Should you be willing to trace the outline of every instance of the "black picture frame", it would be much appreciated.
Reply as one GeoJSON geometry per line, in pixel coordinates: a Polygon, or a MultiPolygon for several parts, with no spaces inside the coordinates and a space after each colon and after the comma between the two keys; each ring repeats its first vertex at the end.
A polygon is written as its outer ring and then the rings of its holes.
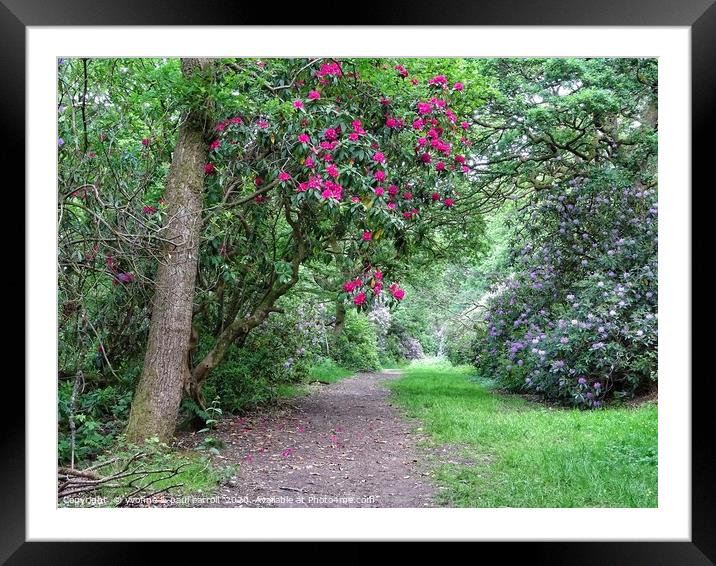
{"type": "MultiPolygon", "coordinates": [[[[408,4],[395,0],[384,0],[379,4],[362,5],[351,23],[358,25],[444,25],[687,26],[691,28],[692,84],[692,179],[706,179],[706,172],[713,160],[713,112],[716,90],[716,5],[713,0],[560,0],[547,3],[524,0],[498,0],[463,3],[458,0],[425,1],[414,0],[408,4]]],[[[0,75],[3,85],[0,123],[5,140],[11,140],[2,157],[18,173],[25,160],[25,35],[27,26],[106,25],[317,25],[316,14],[334,14],[334,7],[312,2],[310,14],[298,16],[287,8],[267,11],[265,4],[220,0],[206,0],[199,2],[158,0],[148,4],[145,0],[0,0],[0,75]]],[[[714,487],[716,452],[709,413],[713,410],[714,386],[709,372],[682,377],[692,383],[692,531],[691,542],[571,542],[482,543],[499,552],[501,560],[528,560],[530,564],[598,564],[701,565],[716,563],[716,491],[714,487]]],[[[109,543],[25,542],[25,449],[24,388],[22,380],[6,376],[5,394],[10,396],[4,407],[13,406],[20,413],[12,418],[5,409],[0,444],[2,458],[0,490],[0,561],[9,564],[135,564],[143,562],[148,543],[109,543]]],[[[205,548],[185,544],[179,548],[184,562],[210,559],[205,548]]],[[[161,552],[173,550],[162,544],[161,552]]],[[[700,246],[698,239],[692,238],[694,245],[700,246]]],[[[711,181],[702,188],[710,190],[711,181]]],[[[33,298],[25,294],[26,302],[33,298]]]]}

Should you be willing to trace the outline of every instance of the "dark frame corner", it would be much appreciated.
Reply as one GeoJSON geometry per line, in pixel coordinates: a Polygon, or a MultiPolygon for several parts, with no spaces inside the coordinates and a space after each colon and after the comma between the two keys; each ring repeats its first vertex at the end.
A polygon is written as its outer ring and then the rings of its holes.
{"type": "MultiPolygon", "coordinates": [[[[716,0],[682,0],[678,3],[661,0],[630,0],[595,2],[591,0],[554,0],[548,4],[520,0],[462,3],[458,0],[435,2],[416,0],[408,11],[400,0],[383,1],[380,12],[364,11],[356,16],[354,24],[463,25],[580,25],[691,26],[692,39],[692,173],[706,179],[706,170],[713,158],[713,102],[716,98],[716,0]]],[[[12,140],[4,154],[7,164],[25,163],[25,34],[27,25],[265,25],[267,14],[260,5],[214,0],[200,2],[158,0],[150,4],[139,0],[56,0],[50,3],[37,0],[0,0],[0,76],[4,80],[0,123],[5,139],[12,140]]],[[[709,414],[715,391],[708,371],[692,379],[692,538],[690,542],[496,543],[503,558],[524,558],[533,564],[591,564],[707,565],[716,563],[716,490],[714,486],[716,451],[709,414]]],[[[55,564],[73,563],[136,564],[142,543],[25,543],[25,456],[24,405],[14,402],[20,414],[5,420],[0,446],[4,457],[0,530],[0,564],[55,564]]],[[[181,545],[182,559],[206,559],[205,551],[181,545]]],[[[273,14],[271,24],[300,24],[288,10],[285,15],[273,14]]],[[[24,399],[24,386],[19,379],[7,379],[5,383],[18,389],[12,399],[24,399]]],[[[708,191],[712,181],[703,186],[708,191]]],[[[692,243],[701,246],[697,238],[692,243]]]]}

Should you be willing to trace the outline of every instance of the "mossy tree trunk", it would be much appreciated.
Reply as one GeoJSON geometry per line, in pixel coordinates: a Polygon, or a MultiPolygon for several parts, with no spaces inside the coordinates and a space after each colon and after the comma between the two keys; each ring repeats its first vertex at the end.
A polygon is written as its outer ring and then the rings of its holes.
{"type": "MultiPolygon", "coordinates": [[[[188,357],[192,327],[192,314],[200,241],[204,171],[208,156],[207,133],[208,118],[206,101],[199,101],[184,114],[166,185],[165,198],[168,207],[161,236],[171,243],[165,247],[156,275],[150,328],[143,369],[133,400],[126,435],[129,441],[139,442],[151,437],[157,437],[162,441],[170,441],[174,433],[183,389],[190,378],[188,357]]],[[[210,59],[182,59],[182,73],[187,80],[196,80],[209,81],[210,59]]]]}

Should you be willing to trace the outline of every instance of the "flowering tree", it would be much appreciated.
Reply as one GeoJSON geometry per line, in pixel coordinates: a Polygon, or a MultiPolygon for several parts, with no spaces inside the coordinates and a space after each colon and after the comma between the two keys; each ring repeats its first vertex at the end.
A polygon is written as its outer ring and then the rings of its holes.
{"type": "Polygon", "coordinates": [[[159,264],[145,364],[134,399],[128,430],[129,438],[166,437],[172,434],[182,390],[201,403],[201,383],[223,358],[230,344],[239,344],[277,308],[275,303],[298,282],[301,266],[310,261],[335,261],[345,273],[357,273],[342,286],[348,301],[361,308],[382,295],[398,303],[406,294],[397,281],[383,280],[397,258],[426,243],[423,226],[449,226],[458,197],[456,188],[468,170],[464,156],[470,122],[462,118],[464,85],[441,74],[412,79],[404,66],[379,60],[324,60],[302,60],[182,62],[186,105],[164,197],[166,209],[148,205],[162,216],[160,233],[169,240],[159,264]],[[196,327],[214,334],[212,345],[199,359],[193,360],[191,318],[196,327]],[[199,267],[198,288],[194,288],[195,263],[199,267]],[[176,175],[191,175],[178,184],[176,175]]]}

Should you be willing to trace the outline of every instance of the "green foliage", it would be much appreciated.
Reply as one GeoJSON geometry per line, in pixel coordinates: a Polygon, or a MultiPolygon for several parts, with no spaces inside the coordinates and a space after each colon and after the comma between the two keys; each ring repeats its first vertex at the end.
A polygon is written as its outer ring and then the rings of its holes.
{"type": "MultiPolygon", "coordinates": [[[[102,476],[109,476],[121,472],[129,465],[128,470],[144,470],[153,472],[136,478],[132,486],[127,485],[133,478],[111,482],[123,487],[115,489],[104,487],[86,496],[95,498],[96,506],[115,507],[117,502],[137,489],[141,490],[136,497],[145,497],[154,492],[167,489],[166,496],[173,497],[211,495],[220,484],[236,474],[238,467],[234,465],[220,466],[213,462],[207,455],[191,451],[179,452],[153,438],[140,446],[125,443],[122,439],[112,444],[112,449],[96,459],[95,466],[107,463],[98,469],[102,476]]],[[[209,441],[199,450],[207,450],[216,446],[209,441]]],[[[59,506],[73,506],[73,502],[60,500],[59,506]]],[[[95,506],[90,502],[81,504],[85,506],[95,506]]]]}
{"type": "MultiPolygon", "coordinates": [[[[79,464],[93,459],[112,444],[117,436],[121,433],[128,414],[132,396],[132,388],[120,384],[102,386],[91,379],[98,379],[96,375],[86,377],[84,393],[81,388],[76,399],[74,416],[75,426],[75,463],[79,464]]],[[[63,465],[69,463],[71,458],[70,419],[70,404],[74,382],[70,380],[64,380],[59,383],[58,396],[58,460],[63,465]]]]}
{"type": "Polygon", "coordinates": [[[352,376],[354,372],[340,366],[331,358],[324,358],[311,367],[309,374],[309,381],[318,381],[326,383],[334,383],[346,377],[352,376]]]}
{"type": "Polygon", "coordinates": [[[443,488],[441,499],[447,505],[465,507],[657,507],[657,406],[649,402],[639,407],[587,412],[574,409],[560,409],[496,393],[491,383],[474,377],[474,370],[467,366],[451,367],[446,364],[413,364],[405,371],[405,377],[389,383],[397,402],[406,408],[409,416],[420,418],[432,442],[441,446],[448,443],[459,447],[451,460],[465,463],[439,464],[437,480],[443,488]]]}
{"type": "Polygon", "coordinates": [[[380,368],[380,363],[376,343],[376,331],[365,315],[354,311],[347,311],[344,330],[332,340],[331,356],[339,365],[352,370],[374,371],[380,368]]]}

